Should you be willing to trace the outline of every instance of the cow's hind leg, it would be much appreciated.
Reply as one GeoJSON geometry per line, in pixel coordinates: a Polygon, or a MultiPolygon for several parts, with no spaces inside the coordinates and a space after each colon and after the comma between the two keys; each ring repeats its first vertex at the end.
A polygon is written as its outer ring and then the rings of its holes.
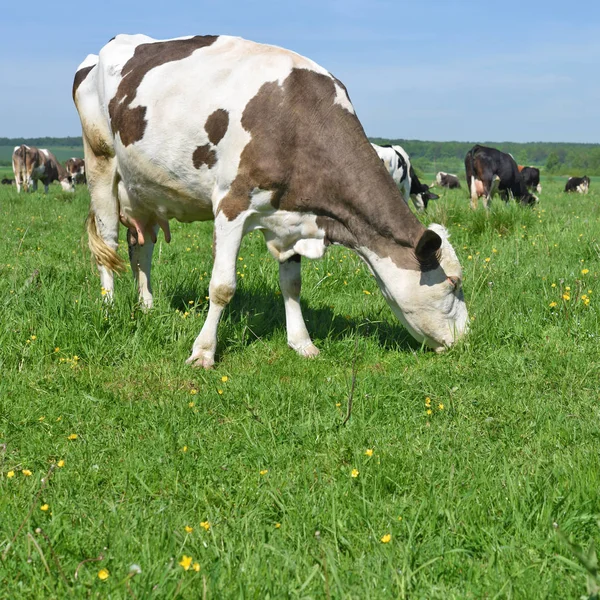
{"type": "Polygon", "coordinates": [[[471,177],[470,186],[470,205],[473,210],[476,210],[478,205],[478,196],[479,198],[476,181],[475,177],[471,177]]]}
{"type": "Polygon", "coordinates": [[[158,230],[158,225],[152,226],[153,235],[149,236],[152,239],[145,239],[144,245],[139,245],[137,232],[128,229],[127,236],[128,248],[131,268],[137,287],[140,301],[144,309],[151,309],[153,305],[153,299],[150,276],[153,250],[155,243],[151,240],[156,238],[156,234],[158,230]]]}
{"type": "Polygon", "coordinates": [[[280,286],[284,300],[286,319],[287,337],[288,345],[300,355],[307,357],[313,357],[318,355],[319,351],[313,343],[308,333],[302,314],[299,300],[301,287],[301,259],[300,255],[295,255],[279,265],[279,276],[280,286]]]}
{"type": "Polygon", "coordinates": [[[198,367],[211,368],[214,364],[214,357],[217,345],[217,335],[218,325],[223,311],[231,300],[236,290],[236,278],[237,258],[242,238],[244,234],[244,216],[239,216],[230,222],[224,213],[220,211],[215,220],[215,226],[213,248],[214,260],[209,289],[209,308],[207,317],[200,333],[194,342],[191,355],[185,363],[198,367]]]}

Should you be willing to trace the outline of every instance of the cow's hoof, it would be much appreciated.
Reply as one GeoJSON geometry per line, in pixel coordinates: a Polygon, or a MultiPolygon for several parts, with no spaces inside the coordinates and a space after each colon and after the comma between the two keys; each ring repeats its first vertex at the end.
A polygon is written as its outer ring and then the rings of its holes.
{"type": "Polygon", "coordinates": [[[293,348],[300,356],[309,358],[313,358],[319,355],[320,351],[313,343],[307,345],[302,347],[297,347],[293,348]]]}
{"type": "Polygon", "coordinates": [[[212,369],[214,365],[214,355],[207,353],[199,353],[201,354],[191,356],[186,360],[186,364],[196,368],[212,369]]]}

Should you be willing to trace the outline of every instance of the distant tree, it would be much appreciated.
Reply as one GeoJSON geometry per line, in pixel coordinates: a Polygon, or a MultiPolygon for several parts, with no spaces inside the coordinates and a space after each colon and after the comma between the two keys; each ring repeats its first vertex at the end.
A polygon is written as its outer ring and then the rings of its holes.
{"type": "Polygon", "coordinates": [[[553,151],[549,155],[546,161],[545,170],[551,173],[556,172],[560,166],[561,163],[557,152],[553,151]]]}

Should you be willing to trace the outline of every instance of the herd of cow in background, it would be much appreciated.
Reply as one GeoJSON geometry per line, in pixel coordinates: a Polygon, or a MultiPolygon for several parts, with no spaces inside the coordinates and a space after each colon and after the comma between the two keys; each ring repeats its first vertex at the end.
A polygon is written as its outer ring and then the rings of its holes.
{"type": "MultiPolygon", "coordinates": [[[[467,154],[465,160],[466,175],[472,209],[477,207],[478,198],[483,197],[484,204],[487,209],[492,198],[498,192],[507,203],[511,197],[525,205],[533,205],[539,199],[530,192],[541,193],[540,170],[534,167],[518,165],[511,155],[493,148],[476,145],[467,154]]],[[[73,192],[76,184],[86,184],[84,159],[74,157],[67,160],[63,166],[49,150],[23,145],[14,147],[12,159],[14,178],[3,178],[0,182],[4,185],[16,184],[17,191],[36,191],[40,180],[47,194],[51,182],[58,181],[64,191],[73,192]]],[[[430,189],[437,186],[450,189],[461,189],[460,181],[457,175],[439,171],[431,185],[422,184],[416,174],[406,151],[399,145],[372,145],[398,186],[405,201],[410,197],[417,211],[426,211],[429,201],[440,198],[430,189]]],[[[568,178],[564,191],[588,194],[590,181],[588,176],[568,178]]]]}

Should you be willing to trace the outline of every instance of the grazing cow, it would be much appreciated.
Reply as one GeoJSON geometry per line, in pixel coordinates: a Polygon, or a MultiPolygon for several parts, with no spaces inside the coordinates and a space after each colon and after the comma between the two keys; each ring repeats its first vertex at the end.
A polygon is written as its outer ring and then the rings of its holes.
{"type": "Polygon", "coordinates": [[[14,147],[12,163],[18,193],[23,186],[25,191],[37,191],[38,180],[42,182],[46,193],[48,193],[49,186],[53,181],[58,180],[64,191],[74,192],[72,180],[65,169],[49,150],[31,147],[24,145],[14,147]]]}
{"type": "Polygon", "coordinates": [[[409,195],[418,211],[426,210],[429,200],[437,199],[440,197],[429,191],[429,186],[421,183],[418,178],[412,166],[408,155],[402,147],[398,145],[388,145],[380,146],[372,143],[373,147],[398,186],[406,202],[408,202],[409,195]]]}
{"type": "Polygon", "coordinates": [[[540,169],[533,167],[525,166],[520,169],[521,175],[526,186],[530,191],[534,189],[539,193],[541,193],[542,189],[540,182],[540,169]]]}
{"type": "Polygon", "coordinates": [[[2,185],[11,185],[14,183],[14,179],[7,178],[3,178],[1,182],[2,185]]]}
{"type": "Polygon", "coordinates": [[[341,244],[356,251],[369,266],[393,311],[416,339],[439,351],[452,344],[466,332],[468,319],[461,287],[461,266],[442,226],[424,227],[401,199],[399,190],[369,143],[342,83],[314,62],[291,51],[227,36],[198,36],[159,41],[143,35],[119,35],[101,49],[99,56],[90,55],[78,68],[73,85],[74,100],[81,120],[91,206],[87,224],[90,250],[97,262],[106,299],[113,298],[113,272],[124,267],[116,251],[120,222],[128,228],[129,257],[143,307],[153,306],[150,279],[151,258],[159,227],[170,241],[169,219],[186,222],[214,220],[214,262],[209,289],[209,308],[204,326],[194,343],[188,364],[210,368],[214,363],[218,323],[236,288],[237,257],[244,234],[261,229],[270,253],[280,262],[280,284],[284,300],[289,345],[303,357],[319,354],[308,334],[299,305],[301,257],[321,258],[329,244],[341,244]]]}
{"type": "Polygon", "coordinates": [[[589,190],[590,178],[586,176],[580,178],[578,177],[570,177],[566,183],[564,192],[576,192],[584,194],[587,194],[589,190]]]}
{"type": "Polygon", "coordinates": [[[74,184],[82,184],[86,183],[85,170],[85,163],[84,159],[78,158],[71,158],[66,161],[65,166],[66,170],[71,177],[74,184]]]}
{"type": "Polygon", "coordinates": [[[437,185],[451,189],[460,189],[461,187],[459,179],[456,175],[443,172],[438,172],[436,176],[436,181],[437,185]]]}
{"type": "Polygon", "coordinates": [[[471,207],[476,210],[479,197],[483,196],[484,208],[489,208],[493,196],[498,191],[506,202],[513,197],[523,205],[534,205],[538,199],[527,190],[522,176],[518,169],[517,164],[511,155],[492,148],[476,145],[467,152],[465,160],[466,178],[471,197],[471,207]]]}

